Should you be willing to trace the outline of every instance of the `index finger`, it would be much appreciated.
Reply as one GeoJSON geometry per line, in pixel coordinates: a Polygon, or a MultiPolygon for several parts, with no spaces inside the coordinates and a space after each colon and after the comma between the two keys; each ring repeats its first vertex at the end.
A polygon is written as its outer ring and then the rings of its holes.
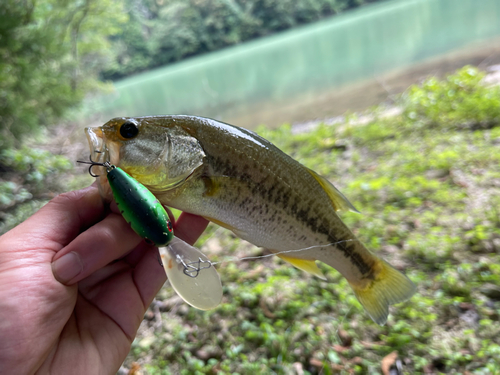
{"type": "Polygon", "coordinates": [[[183,212],[180,216],[174,223],[174,232],[175,236],[183,240],[189,244],[193,245],[196,241],[201,235],[208,225],[209,221],[203,217],[192,214],[185,212],[183,212]]]}

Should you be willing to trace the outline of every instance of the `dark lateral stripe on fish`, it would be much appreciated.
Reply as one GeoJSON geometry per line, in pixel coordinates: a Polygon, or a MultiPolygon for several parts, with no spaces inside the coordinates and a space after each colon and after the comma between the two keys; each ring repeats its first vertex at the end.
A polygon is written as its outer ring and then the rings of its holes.
{"type": "MultiPolygon", "coordinates": [[[[308,204],[307,209],[299,209],[295,201],[290,207],[289,202],[292,197],[281,188],[277,188],[273,185],[269,190],[265,186],[265,181],[267,176],[259,183],[255,182],[248,173],[242,171],[237,167],[232,164],[230,160],[214,156],[209,156],[210,162],[223,176],[234,177],[246,184],[249,189],[252,193],[272,202],[283,209],[294,217],[299,221],[303,221],[314,233],[318,233],[327,236],[329,243],[334,244],[343,254],[346,258],[350,258],[352,262],[365,279],[373,279],[373,271],[371,266],[365,262],[361,255],[356,252],[354,244],[348,244],[347,239],[340,239],[331,234],[329,226],[325,226],[325,219],[323,218],[322,223],[318,225],[318,217],[311,214],[312,206],[308,204]]],[[[265,203],[264,206],[260,205],[254,205],[248,213],[252,214],[259,209],[259,215],[267,214],[269,210],[269,206],[265,203]]],[[[246,206],[251,200],[247,197],[238,205],[242,207],[246,206]]],[[[242,165],[242,170],[247,170],[251,168],[247,165],[242,165]]],[[[263,172],[262,168],[258,165],[259,172],[263,172]]]]}

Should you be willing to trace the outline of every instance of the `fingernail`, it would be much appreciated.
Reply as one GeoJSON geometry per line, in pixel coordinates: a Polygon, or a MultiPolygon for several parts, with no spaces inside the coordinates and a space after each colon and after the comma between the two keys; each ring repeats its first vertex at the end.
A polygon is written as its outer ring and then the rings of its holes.
{"type": "Polygon", "coordinates": [[[80,258],[78,254],[74,252],[69,252],[71,253],[66,254],[52,263],[52,270],[55,277],[58,281],[64,284],[71,280],[81,273],[83,269],[83,265],[80,258]]]}

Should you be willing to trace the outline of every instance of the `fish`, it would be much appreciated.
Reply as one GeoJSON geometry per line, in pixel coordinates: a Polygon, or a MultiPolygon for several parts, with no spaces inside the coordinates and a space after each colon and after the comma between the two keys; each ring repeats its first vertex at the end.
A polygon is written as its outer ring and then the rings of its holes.
{"type": "MultiPolygon", "coordinates": [[[[121,168],[151,191],[163,205],[203,217],[229,230],[242,239],[269,250],[285,261],[320,278],[326,279],[315,261],[319,261],[337,270],[348,282],[358,300],[373,321],[380,325],[386,324],[390,305],[406,301],[416,292],[416,286],[408,277],[368,250],[342,221],[337,212],[357,211],[344,195],[328,180],[287,155],[270,142],[250,130],[203,117],[180,115],[138,117],[120,117],[112,119],[100,127],[90,127],[85,129],[94,160],[107,161],[121,168]]],[[[106,195],[106,184],[104,180],[99,183],[102,193],[106,195]]]]}

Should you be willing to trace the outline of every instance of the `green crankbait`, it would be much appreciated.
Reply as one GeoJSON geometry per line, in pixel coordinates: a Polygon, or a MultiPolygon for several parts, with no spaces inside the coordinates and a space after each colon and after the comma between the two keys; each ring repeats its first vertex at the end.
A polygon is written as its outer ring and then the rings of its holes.
{"type": "Polygon", "coordinates": [[[114,198],[121,213],[127,222],[138,235],[153,243],[158,246],[165,246],[169,244],[173,237],[173,229],[167,213],[164,208],[154,195],[143,185],[134,179],[120,168],[112,165],[106,167],[108,181],[112,191],[114,198]]]}
{"type": "Polygon", "coordinates": [[[201,310],[209,310],[219,305],[222,298],[222,288],[219,275],[206,256],[197,249],[181,240],[174,237],[173,228],[167,213],[162,205],[148,189],[120,168],[107,162],[100,163],[92,161],[77,161],[81,163],[90,164],[89,171],[92,177],[97,177],[92,171],[92,167],[97,165],[105,168],[108,180],[113,196],[122,215],[126,221],[136,233],[147,241],[155,244],[159,248],[162,264],[172,287],[185,302],[201,310]]]}

